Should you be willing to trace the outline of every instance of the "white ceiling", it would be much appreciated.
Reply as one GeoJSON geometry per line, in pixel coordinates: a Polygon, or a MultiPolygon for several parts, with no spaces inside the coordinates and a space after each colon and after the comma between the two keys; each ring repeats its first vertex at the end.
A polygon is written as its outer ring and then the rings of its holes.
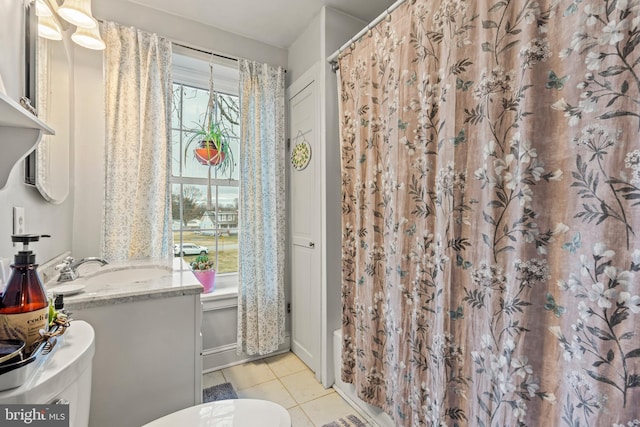
{"type": "Polygon", "coordinates": [[[131,2],[189,19],[281,48],[288,48],[320,10],[322,6],[326,5],[363,20],[363,27],[391,6],[396,0],[225,0],[128,0],[131,2]]]}

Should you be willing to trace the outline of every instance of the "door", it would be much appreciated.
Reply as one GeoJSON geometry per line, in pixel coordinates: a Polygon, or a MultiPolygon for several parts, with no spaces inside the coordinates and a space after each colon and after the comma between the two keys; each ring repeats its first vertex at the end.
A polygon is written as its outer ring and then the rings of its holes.
{"type": "Polygon", "coordinates": [[[291,343],[292,351],[319,376],[321,333],[321,213],[322,205],[320,175],[320,152],[318,140],[319,130],[319,97],[317,80],[313,74],[306,73],[293,83],[289,89],[289,128],[290,134],[289,154],[290,158],[293,151],[306,153],[306,148],[298,145],[308,144],[310,155],[308,164],[290,162],[289,178],[291,193],[290,213],[291,294],[291,304],[292,322],[291,343]]]}

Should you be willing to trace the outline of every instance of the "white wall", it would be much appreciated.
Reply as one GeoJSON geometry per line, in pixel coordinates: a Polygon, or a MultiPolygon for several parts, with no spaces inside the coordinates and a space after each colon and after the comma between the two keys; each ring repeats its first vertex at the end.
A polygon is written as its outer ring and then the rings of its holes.
{"type": "MultiPolygon", "coordinates": [[[[76,52],[76,81],[75,88],[78,99],[75,112],[76,158],[76,196],[74,231],[72,253],[76,258],[99,255],[101,247],[101,235],[103,212],[104,172],[104,139],[105,115],[104,106],[102,54],[77,47],[76,52]]],[[[164,36],[171,40],[195,47],[233,57],[240,57],[282,66],[287,66],[287,50],[275,47],[182,18],[160,12],[128,1],[118,0],[93,0],[92,6],[95,17],[102,20],[110,20],[164,36]]]]}
{"type": "Polygon", "coordinates": [[[337,79],[326,59],[330,55],[364,27],[366,23],[329,7],[324,7],[303,32],[294,42],[289,49],[289,68],[293,82],[317,62],[321,63],[319,81],[321,102],[320,123],[321,164],[320,171],[322,183],[321,197],[323,209],[322,220],[322,294],[321,379],[324,386],[329,386],[334,382],[333,363],[333,331],[341,326],[341,196],[340,150],[337,105],[337,79]]]}
{"type": "MultiPolygon", "coordinates": [[[[25,208],[26,232],[36,234],[51,234],[52,238],[43,240],[33,246],[38,262],[42,263],[71,248],[73,196],[68,197],[66,201],[59,205],[50,204],[43,199],[36,189],[23,184],[23,163],[21,160],[12,170],[6,187],[0,191],[0,258],[12,258],[17,249],[13,247],[10,238],[12,231],[12,206],[20,206],[25,208]]],[[[8,95],[17,101],[24,93],[24,24],[23,2],[15,0],[0,0],[0,61],[0,70],[8,95]]],[[[2,144],[10,144],[12,141],[0,141],[0,154],[2,144]]]]}
{"type": "Polygon", "coordinates": [[[290,79],[290,83],[294,82],[308,70],[312,66],[319,61],[321,44],[321,13],[318,13],[307,26],[304,32],[298,36],[289,48],[288,60],[288,64],[287,68],[290,79]]]}
{"type": "Polygon", "coordinates": [[[24,25],[23,8],[21,2],[13,0],[0,0],[0,13],[2,26],[0,24],[0,46],[2,54],[0,57],[0,73],[3,79],[7,94],[14,99],[18,99],[22,94],[24,89],[23,68],[24,61],[23,44],[24,25]]]}

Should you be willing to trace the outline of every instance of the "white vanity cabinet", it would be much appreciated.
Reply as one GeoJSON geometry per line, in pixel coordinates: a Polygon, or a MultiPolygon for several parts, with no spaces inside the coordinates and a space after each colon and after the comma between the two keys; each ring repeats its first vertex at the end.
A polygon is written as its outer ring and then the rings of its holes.
{"type": "Polygon", "coordinates": [[[103,304],[74,304],[70,301],[66,306],[72,313],[72,318],[86,321],[94,326],[96,338],[91,397],[91,407],[89,425],[93,427],[139,426],[178,410],[201,403],[202,398],[201,381],[201,342],[200,338],[201,308],[200,289],[183,289],[171,295],[156,296],[152,295],[136,295],[127,301],[122,299],[102,300],[103,304]]]}

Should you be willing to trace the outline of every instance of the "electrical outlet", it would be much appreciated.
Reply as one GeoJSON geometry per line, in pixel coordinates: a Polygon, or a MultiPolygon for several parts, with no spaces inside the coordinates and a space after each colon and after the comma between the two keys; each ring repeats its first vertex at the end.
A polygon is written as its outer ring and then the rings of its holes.
{"type": "Polygon", "coordinates": [[[22,234],[26,233],[25,215],[25,211],[24,207],[13,207],[13,235],[22,234]]]}

